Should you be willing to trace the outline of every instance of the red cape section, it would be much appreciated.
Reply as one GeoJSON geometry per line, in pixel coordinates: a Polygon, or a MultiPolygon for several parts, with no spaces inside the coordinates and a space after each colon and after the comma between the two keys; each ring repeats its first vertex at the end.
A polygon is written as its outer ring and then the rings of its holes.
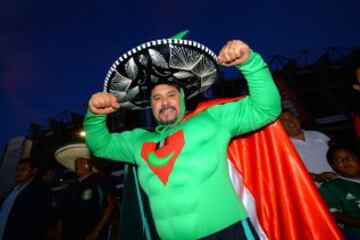
{"type": "MultiPolygon", "coordinates": [[[[228,156],[239,173],[243,176],[244,184],[252,194],[254,196],[257,208],[257,214],[260,224],[268,237],[272,240],[311,240],[317,240],[344,239],[332,216],[320,195],[280,122],[276,122],[255,132],[235,138],[231,143],[228,150],[228,156]]],[[[189,115],[185,116],[184,120],[193,115],[202,111],[215,104],[220,104],[237,99],[220,99],[200,104],[196,110],[189,115]]]]}

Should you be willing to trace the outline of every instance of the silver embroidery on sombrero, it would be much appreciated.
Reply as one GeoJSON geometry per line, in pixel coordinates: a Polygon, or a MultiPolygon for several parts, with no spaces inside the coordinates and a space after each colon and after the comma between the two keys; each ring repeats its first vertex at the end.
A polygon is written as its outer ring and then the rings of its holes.
{"type": "Polygon", "coordinates": [[[153,49],[149,49],[149,51],[148,51],[152,60],[152,62],[155,66],[164,68],[168,68],[168,65],[165,59],[160,52],[157,51],[153,49]]]}
{"type": "Polygon", "coordinates": [[[132,57],[125,65],[125,70],[129,77],[133,79],[136,78],[136,77],[138,73],[138,67],[135,63],[134,59],[132,57]]]}
{"type": "Polygon", "coordinates": [[[143,66],[147,66],[148,64],[148,60],[144,55],[140,55],[139,60],[139,61],[143,66]]]}

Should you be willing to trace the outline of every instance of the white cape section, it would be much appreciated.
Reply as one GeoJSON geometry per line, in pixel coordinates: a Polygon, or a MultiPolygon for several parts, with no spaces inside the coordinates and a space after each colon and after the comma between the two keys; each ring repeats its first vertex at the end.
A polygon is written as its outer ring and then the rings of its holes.
{"type": "Polygon", "coordinates": [[[266,234],[263,230],[259,222],[257,215],[256,208],[256,204],[253,196],[244,184],[242,175],[240,175],[240,174],[233,165],[231,161],[228,158],[228,168],[229,176],[230,178],[234,188],[245,208],[247,212],[248,216],[256,231],[258,235],[261,240],[267,240],[268,238],[266,234]]]}

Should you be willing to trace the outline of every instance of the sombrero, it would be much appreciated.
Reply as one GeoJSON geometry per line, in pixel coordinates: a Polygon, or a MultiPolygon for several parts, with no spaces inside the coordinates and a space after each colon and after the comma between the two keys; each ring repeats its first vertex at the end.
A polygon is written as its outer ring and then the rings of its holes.
{"type": "Polygon", "coordinates": [[[57,150],[54,155],[56,160],[62,165],[66,168],[72,171],[75,171],[75,160],[78,158],[86,158],[90,159],[92,157],[91,156],[90,152],[85,143],[77,143],[73,144],[70,144],[62,147],[57,150]]]}
{"type": "Polygon", "coordinates": [[[218,71],[216,56],[209,48],[195,41],[178,39],[162,39],[144,43],[130,50],[118,58],[111,67],[106,77],[104,84],[104,91],[109,92],[116,96],[122,107],[130,109],[141,109],[150,107],[150,90],[156,85],[160,83],[173,82],[180,86],[184,91],[186,100],[191,98],[202,92],[206,91],[215,81],[218,71]]]}

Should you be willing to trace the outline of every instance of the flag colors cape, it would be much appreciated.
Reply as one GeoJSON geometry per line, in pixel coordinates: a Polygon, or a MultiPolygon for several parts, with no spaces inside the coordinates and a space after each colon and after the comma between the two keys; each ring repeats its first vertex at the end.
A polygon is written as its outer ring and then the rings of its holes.
{"type": "MultiPolygon", "coordinates": [[[[277,121],[255,132],[235,138],[231,143],[228,150],[228,160],[239,175],[235,176],[230,170],[231,178],[240,198],[247,209],[248,214],[261,238],[275,240],[285,239],[290,240],[303,240],[344,239],[341,233],[321,196],[288,137],[280,122],[277,121]]],[[[185,119],[215,104],[221,104],[236,99],[217,99],[199,105],[197,109],[189,115],[185,119]]]]}

